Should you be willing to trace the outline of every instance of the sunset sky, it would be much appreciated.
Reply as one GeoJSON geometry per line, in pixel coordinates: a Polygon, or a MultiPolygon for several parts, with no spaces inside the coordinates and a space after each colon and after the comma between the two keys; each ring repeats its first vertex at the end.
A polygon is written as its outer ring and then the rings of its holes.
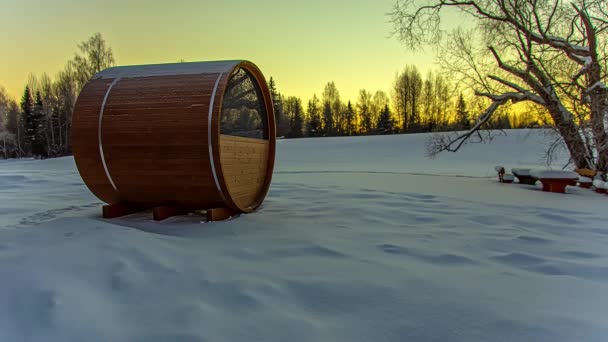
{"type": "Polygon", "coordinates": [[[249,1],[243,0],[175,0],[171,1],[141,0],[0,0],[0,40],[2,44],[0,56],[0,83],[12,96],[17,97],[21,94],[29,73],[40,74],[45,71],[53,77],[72,56],[78,43],[85,40],[95,32],[101,32],[114,51],[118,65],[176,62],[181,59],[192,61],[231,59],[247,59],[257,64],[268,78],[273,75],[282,94],[309,98],[313,93],[320,94],[327,81],[335,81],[343,98],[355,101],[359,89],[389,91],[396,72],[408,64],[416,64],[423,73],[434,65],[431,51],[423,52],[409,51],[390,34],[393,28],[386,15],[392,8],[394,0],[310,0],[306,1],[264,0],[249,1]]]}

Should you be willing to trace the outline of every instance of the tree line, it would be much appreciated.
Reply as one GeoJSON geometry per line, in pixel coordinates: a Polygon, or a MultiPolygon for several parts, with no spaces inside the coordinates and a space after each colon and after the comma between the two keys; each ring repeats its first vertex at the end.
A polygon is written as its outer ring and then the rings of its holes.
{"type": "MultiPolygon", "coordinates": [[[[277,124],[277,136],[287,138],[389,134],[451,131],[469,129],[475,120],[475,112],[482,108],[475,97],[468,96],[444,75],[430,71],[423,77],[415,65],[409,65],[395,75],[390,94],[380,90],[373,92],[363,89],[359,91],[356,101],[343,100],[335,83],[329,81],[319,97],[315,94],[304,104],[300,97],[282,95],[278,90],[275,80],[271,76],[269,83],[277,124]]],[[[38,157],[43,158],[71,155],[71,120],[77,96],[84,85],[94,74],[115,64],[113,52],[100,33],[96,33],[87,40],[79,44],[75,55],[53,79],[45,73],[38,77],[30,75],[19,102],[12,99],[0,87],[0,158],[38,157]]],[[[533,116],[519,116],[504,107],[488,124],[492,128],[528,127],[537,123],[533,116]]]]}
{"type": "MultiPolygon", "coordinates": [[[[305,108],[301,98],[293,96],[284,96],[278,91],[276,82],[271,76],[269,85],[277,121],[277,136],[286,138],[369,135],[408,133],[439,132],[469,129],[476,118],[474,111],[481,106],[475,99],[465,95],[465,91],[460,89],[441,74],[430,71],[423,77],[415,65],[409,65],[395,76],[390,95],[380,90],[373,92],[361,88],[355,103],[349,100],[343,101],[336,85],[333,81],[327,83],[320,97],[315,94],[308,101],[305,108]]],[[[536,118],[529,115],[521,115],[506,107],[488,123],[488,127],[499,129],[533,127],[539,124],[536,118]]]]}
{"type": "Polygon", "coordinates": [[[71,120],[77,96],[84,85],[94,74],[108,67],[112,66],[115,62],[112,49],[108,46],[100,33],[96,33],[87,40],[79,44],[78,49],[74,56],[53,79],[45,73],[40,77],[30,75],[19,102],[9,97],[4,89],[0,87],[0,158],[9,158],[32,157],[43,158],[63,156],[71,154],[71,120]]]}

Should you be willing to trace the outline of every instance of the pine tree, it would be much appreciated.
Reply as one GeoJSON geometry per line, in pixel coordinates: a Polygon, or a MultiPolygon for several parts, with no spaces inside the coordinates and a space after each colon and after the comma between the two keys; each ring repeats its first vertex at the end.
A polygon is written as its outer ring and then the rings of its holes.
{"type": "Polygon", "coordinates": [[[323,105],[323,135],[326,136],[332,136],[334,132],[334,119],[331,104],[329,101],[325,101],[323,105]]]}
{"type": "Polygon", "coordinates": [[[34,139],[32,143],[32,154],[35,156],[44,158],[48,157],[46,136],[46,127],[47,127],[45,119],[43,103],[42,97],[40,91],[37,91],[35,99],[36,99],[34,107],[32,113],[35,124],[35,132],[34,139]]]}
{"type": "Polygon", "coordinates": [[[348,101],[346,109],[345,117],[346,123],[346,130],[345,134],[350,136],[351,135],[356,132],[355,112],[354,111],[353,107],[350,101],[348,101]]]}
{"type": "Polygon", "coordinates": [[[378,121],[378,133],[383,134],[390,134],[394,131],[393,130],[394,123],[391,117],[390,109],[389,108],[386,104],[380,115],[378,121]]]}
{"type": "Polygon", "coordinates": [[[29,86],[26,86],[21,100],[20,106],[22,114],[21,117],[24,122],[24,133],[23,131],[24,145],[22,147],[27,155],[31,155],[33,143],[35,142],[37,127],[38,123],[33,112],[34,106],[32,95],[29,86]]]}
{"type": "Polygon", "coordinates": [[[460,92],[457,104],[456,113],[456,124],[458,129],[470,129],[470,123],[469,114],[466,107],[466,103],[464,99],[464,95],[460,92]]]}
{"type": "Polygon", "coordinates": [[[276,135],[279,137],[285,136],[288,134],[289,128],[290,123],[284,112],[283,107],[283,103],[282,98],[280,94],[277,90],[276,84],[273,78],[270,76],[269,84],[269,88],[272,100],[274,110],[275,114],[276,126],[276,135]]]}
{"type": "Polygon", "coordinates": [[[307,110],[307,116],[308,118],[306,126],[306,135],[312,137],[320,136],[322,132],[322,127],[320,109],[319,100],[315,93],[312,99],[308,101],[307,110]]]}
{"type": "Polygon", "coordinates": [[[290,128],[288,133],[288,137],[293,138],[298,138],[303,136],[304,115],[302,106],[301,101],[299,98],[291,96],[286,99],[285,104],[285,113],[289,116],[290,128]]]}
{"type": "MultiPolygon", "coordinates": [[[[374,93],[372,98],[370,110],[371,110],[371,123],[376,125],[378,128],[377,124],[380,120],[380,117],[385,108],[389,106],[389,99],[387,95],[383,91],[379,90],[374,93]]],[[[378,130],[382,130],[379,127],[378,130]]]]}

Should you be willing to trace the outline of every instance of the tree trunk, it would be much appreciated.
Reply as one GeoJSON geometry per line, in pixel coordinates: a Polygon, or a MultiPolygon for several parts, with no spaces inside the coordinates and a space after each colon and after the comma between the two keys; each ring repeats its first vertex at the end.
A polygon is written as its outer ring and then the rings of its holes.
{"type": "Polygon", "coordinates": [[[21,152],[22,152],[21,147],[21,141],[20,126],[20,122],[18,122],[17,131],[17,145],[18,149],[17,154],[18,152],[18,158],[20,158],[22,157],[21,152]]]}
{"type": "Polygon", "coordinates": [[[556,127],[564,141],[573,162],[577,168],[586,168],[593,169],[593,164],[586,152],[586,146],[580,134],[577,126],[572,119],[568,119],[565,114],[568,114],[567,110],[560,104],[556,102],[552,102],[547,105],[547,108],[554,122],[556,127]]]}
{"type": "Polygon", "coordinates": [[[55,130],[53,117],[53,113],[51,113],[51,115],[47,118],[49,118],[49,122],[50,124],[48,129],[50,130],[51,136],[51,143],[50,145],[52,150],[49,152],[52,152],[53,157],[55,157],[56,144],[55,141],[55,134],[54,130],[55,130]]]}
{"type": "Polygon", "coordinates": [[[44,134],[45,134],[46,145],[46,158],[48,158],[52,157],[51,148],[51,140],[49,134],[50,134],[49,129],[50,126],[51,128],[50,119],[48,113],[45,113],[46,121],[46,126],[44,134]]]}
{"type": "Polygon", "coordinates": [[[604,120],[606,113],[608,110],[606,89],[601,88],[596,90],[598,93],[591,97],[591,127],[597,154],[596,168],[603,173],[608,172],[608,135],[605,128],[604,120]]]}
{"type": "Polygon", "coordinates": [[[59,113],[58,118],[58,133],[59,149],[59,153],[62,154],[63,152],[63,143],[62,126],[61,113],[59,113]]]}
{"type": "Polygon", "coordinates": [[[608,135],[604,128],[603,120],[598,120],[595,116],[593,121],[592,119],[592,128],[594,137],[594,141],[596,146],[598,156],[597,156],[596,168],[603,173],[606,173],[608,170],[608,135]],[[600,122],[593,122],[598,121],[600,122]]]}

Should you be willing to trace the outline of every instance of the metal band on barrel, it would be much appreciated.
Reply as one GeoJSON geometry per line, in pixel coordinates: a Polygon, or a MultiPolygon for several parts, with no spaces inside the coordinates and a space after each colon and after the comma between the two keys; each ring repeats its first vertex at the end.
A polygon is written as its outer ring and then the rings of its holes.
{"type": "Polygon", "coordinates": [[[118,191],[116,186],[111,176],[107,166],[104,154],[102,140],[102,123],[103,115],[106,103],[110,93],[113,87],[117,84],[120,79],[120,77],[117,78],[116,77],[107,90],[102,103],[99,116],[98,127],[98,142],[101,160],[106,175],[111,185],[115,191],[118,191]]]}
{"type": "Polygon", "coordinates": [[[209,158],[212,172],[215,183],[218,191],[223,201],[225,201],[225,198],[222,192],[220,184],[218,179],[214,161],[213,153],[212,140],[212,119],[214,103],[215,98],[220,81],[224,73],[220,73],[215,83],[211,96],[208,115],[208,138],[209,158]]]}

